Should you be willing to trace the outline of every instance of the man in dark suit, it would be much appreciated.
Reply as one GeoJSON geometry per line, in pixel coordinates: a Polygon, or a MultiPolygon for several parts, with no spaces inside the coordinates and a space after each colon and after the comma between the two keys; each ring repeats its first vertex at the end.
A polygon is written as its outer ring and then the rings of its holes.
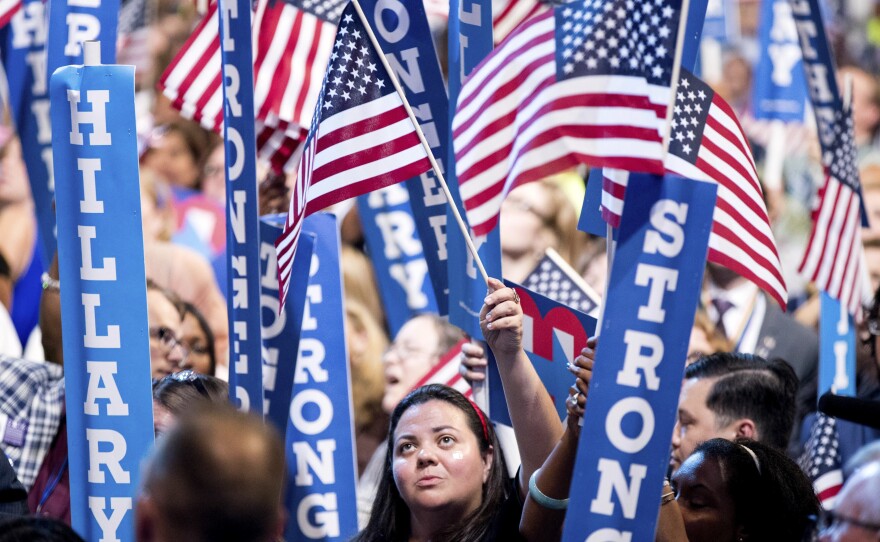
{"type": "Polygon", "coordinates": [[[814,331],[798,323],[752,283],[729,269],[710,263],[707,267],[707,278],[704,290],[704,302],[708,315],[715,322],[717,329],[729,339],[735,352],[755,354],[766,359],[781,358],[793,368],[799,380],[795,421],[795,431],[790,441],[789,453],[795,457],[799,455],[799,440],[797,432],[805,415],[816,410],[816,394],[819,351],[818,336],[814,331]]]}

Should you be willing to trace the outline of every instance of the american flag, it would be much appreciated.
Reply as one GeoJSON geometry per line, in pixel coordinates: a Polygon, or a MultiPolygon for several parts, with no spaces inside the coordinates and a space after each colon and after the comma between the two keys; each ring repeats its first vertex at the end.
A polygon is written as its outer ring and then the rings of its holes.
{"type": "Polygon", "coordinates": [[[805,450],[799,462],[802,469],[812,481],[816,493],[824,509],[829,510],[833,509],[835,499],[843,484],[843,475],[839,450],[839,440],[835,419],[819,412],[812,426],[810,435],[805,445],[805,450]]]}
{"type": "MultiPolygon", "coordinates": [[[[668,155],[665,164],[668,172],[692,179],[716,182],[718,186],[716,207],[709,242],[708,260],[727,267],[753,282],[766,291],[784,308],[787,297],[787,292],[775,243],[750,147],[733,111],[727,103],[706,84],[687,70],[682,69],[674,107],[668,155]]],[[[603,185],[603,192],[612,191],[622,199],[625,188],[626,177],[611,179],[606,172],[603,185]]],[[[615,213],[618,220],[623,201],[615,213]]]]}
{"type": "Polygon", "coordinates": [[[521,25],[475,69],[461,90],[453,125],[457,174],[470,225],[477,236],[487,233],[496,225],[502,199],[515,186],[572,168],[580,163],[649,172],[662,172],[661,118],[665,116],[679,16],[679,4],[661,0],[640,3],[637,10],[635,0],[592,0],[559,6],[535,16],[521,25]]]}
{"type": "Polygon", "coordinates": [[[150,72],[153,62],[150,47],[150,25],[154,16],[152,4],[146,0],[127,0],[121,4],[118,18],[117,59],[117,64],[130,64],[136,67],[135,75],[139,77],[150,72]]]}
{"type": "Polygon", "coordinates": [[[413,390],[428,384],[442,384],[454,388],[470,399],[472,395],[472,390],[469,384],[460,373],[462,345],[469,341],[462,339],[446,353],[442,356],[439,362],[413,386],[413,390]]]}
{"type": "Polygon", "coordinates": [[[431,168],[426,152],[381,60],[353,6],[349,4],[343,14],[298,170],[298,174],[291,196],[290,207],[283,232],[276,242],[279,282],[282,305],[286,296],[293,259],[303,219],[306,215],[347,199],[420,175],[431,168]]]}
{"type": "Polygon", "coordinates": [[[598,308],[600,300],[598,295],[564,260],[557,252],[550,248],[535,268],[523,281],[523,285],[530,290],[589,315],[594,316],[593,312],[598,308]]]}
{"type": "MultiPolygon", "coordinates": [[[[312,106],[320,90],[323,69],[332,48],[336,25],[346,0],[258,0],[253,22],[254,36],[254,96],[257,121],[257,140],[258,156],[278,171],[292,169],[295,165],[296,151],[311,122],[312,106]]],[[[221,67],[217,3],[213,2],[192,35],[161,77],[159,87],[183,115],[199,122],[207,128],[222,133],[223,111],[221,67]]]]}
{"type": "Polygon", "coordinates": [[[15,14],[22,6],[22,0],[0,0],[0,28],[5,27],[11,20],[15,14]]]}
{"type": "Polygon", "coordinates": [[[547,4],[539,0],[492,0],[493,32],[493,39],[496,45],[501,43],[508,36],[523,22],[536,14],[548,9],[547,4]]]}
{"type": "MultiPolygon", "coordinates": [[[[547,3],[551,0],[492,0],[493,40],[496,45],[500,43],[522,22],[542,11],[548,9],[547,3]]],[[[427,15],[431,21],[435,20],[444,22],[448,20],[450,4],[449,0],[424,0],[424,4],[427,15]]]]}
{"type": "Polygon", "coordinates": [[[859,316],[861,303],[865,297],[870,298],[870,285],[863,279],[861,229],[861,198],[853,133],[852,110],[848,107],[836,112],[832,126],[834,135],[832,142],[824,151],[823,161],[826,166],[826,181],[819,194],[819,203],[814,215],[814,224],[805,255],[799,271],[823,290],[846,306],[850,314],[859,316]]]}

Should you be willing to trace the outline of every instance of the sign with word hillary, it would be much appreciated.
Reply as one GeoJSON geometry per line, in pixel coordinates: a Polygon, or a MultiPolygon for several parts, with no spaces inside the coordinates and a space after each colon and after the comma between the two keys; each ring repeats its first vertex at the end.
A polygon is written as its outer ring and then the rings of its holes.
{"type": "Polygon", "coordinates": [[[48,14],[47,72],[50,76],[60,67],[72,64],[80,64],[83,59],[83,43],[87,41],[100,41],[101,62],[113,64],[116,58],[116,45],[118,18],[120,0],[61,0],[52,2],[48,14]]]}
{"type": "Polygon", "coordinates": [[[606,304],[571,487],[569,510],[564,529],[565,541],[634,541],[653,540],[663,479],[666,473],[670,444],[691,329],[700,291],[714,209],[716,184],[678,178],[634,174],[629,177],[615,258],[611,271],[608,298],[616,301],[606,304]]]}
{"type": "Polygon", "coordinates": [[[31,0],[23,3],[6,28],[2,51],[2,64],[5,69],[8,88],[8,98],[13,121],[21,141],[22,153],[26,167],[34,201],[44,260],[50,262],[56,249],[55,218],[52,206],[54,195],[54,182],[52,172],[52,136],[49,105],[46,47],[48,33],[47,4],[42,0],[31,0]]]}
{"type": "Polygon", "coordinates": [[[58,243],[69,453],[71,515],[73,527],[87,540],[133,540],[133,501],[139,485],[141,463],[153,441],[151,375],[137,146],[135,133],[134,68],[130,66],[69,66],[59,69],[51,78],[50,89],[57,209],[58,243]]]}
{"type": "Polygon", "coordinates": [[[279,311],[279,293],[277,259],[273,241],[282,231],[286,215],[266,215],[260,220],[261,292],[262,327],[261,331],[262,347],[263,414],[283,434],[287,427],[296,359],[299,343],[309,273],[315,241],[314,234],[301,235],[291,271],[291,283],[283,309],[279,311]]]}
{"type": "Polygon", "coordinates": [[[397,184],[357,197],[358,212],[368,250],[379,287],[391,336],[395,336],[397,332],[411,317],[424,312],[438,313],[438,307],[428,270],[428,265],[410,205],[410,195],[402,185],[397,184]]]}
{"type": "Polygon", "coordinates": [[[317,213],[305,219],[302,232],[314,234],[316,241],[309,271],[308,285],[286,435],[288,478],[286,502],[289,516],[285,540],[346,541],[357,533],[357,517],[355,493],[356,474],[347,344],[343,323],[345,316],[340,260],[340,240],[335,218],[325,213],[317,213]]]}
{"type": "Polygon", "coordinates": [[[761,119],[773,119],[788,122],[803,122],[807,94],[797,29],[788,0],[767,0],[762,3],[759,34],[762,53],[759,58],[754,77],[753,91],[754,117],[761,119]]]}
{"type": "MultiPolygon", "coordinates": [[[[400,0],[362,0],[360,4],[393,71],[400,83],[438,164],[442,170],[448,151],[449,128],[448,123],[448,101],[443,77],[432,38],[423,3],[400,0]]],[[[410,195],[410,203],[429,276],[439,314],[448,314],[447,235],[446,200],[433,169],[408,181],[404,184],[410,195]]],[[[407,273],[407,280],[414,284],[417,277],[407,273]]]]}
{"type": "Polygon", "coordinates": [[[825,292],[820,290],[820,318],[819,322],[820,342],[819,375],[818,397],[828,391],[838,395],[855,396],[856,392],[856,342],[854,321],[847,309],[841,302],[831,297],[825,292]]]}
{"type": "MultiPolygon", "coordinates": [[[[449,120],[453,117],[461,86],[467,76],[493,49],[492,5],[491,0],[450,0],[448,57],[449,61],[449,120]]],[[[447,262],[449,286],[449,321],[460,327],[471,336],[478,337],[482,336],[479,326],[479,315],[486,292],[486,285],[475,264],[460,230],[455,224],[451,211],[447,208],[447,262]]],[[[489,277],[501,277],[500,246],[500,227],[485,235],[472,238],[489,277]]],[[[455,158],[453,146],[448,144],[447,166],[444,173],[456,206],[460,210],[464,210],[455,173],[455,158]]]]}
{"type": "Polygon", "coordinates": [[[262,413],[261,330],[260,277],[260,254],[253,88],[253,64],[251,36],[251,0],[219,0],[219,18],[224,100],[224,132],[226,159],[227,229],[227,295],[230,338],[230,356],[229,389],[230,397],[241,409],[262,413]]]}

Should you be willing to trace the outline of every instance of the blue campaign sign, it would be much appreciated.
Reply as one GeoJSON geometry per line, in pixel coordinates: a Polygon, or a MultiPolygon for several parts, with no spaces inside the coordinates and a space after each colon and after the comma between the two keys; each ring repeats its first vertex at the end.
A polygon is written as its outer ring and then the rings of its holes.
{"type": "MultiPolygon", "coordinates": [[[[844,140],[838,136],[838,126],[846,124],[846,115],[851,114],[843,111],[843,104],[836,78],[836,70],[824,26],[821,9],[817,0],[789,0],[801,46],[803,66],[816,121],[820,145],[823,153],[823,165],[827,167],[831,166],[833,156],[842,151],[839,147],[844,140]]],[[[851,188],[859,193],[862,222],[863,227],[868,227],[868,217],[861,195],[861,187],[856,181],[851,188]]]]}
{"type": "Polygon", "coordinates": [[[738,36],[738,18],[736,14],[739,5],[730,0],[708,0],[705,11],[705,19],[702,31],[705,38],[714,40],[720,43],[727,43],[738,36]]]}
{"type": "Polygon", "coordinates": [[[47,63],[47,74],[53,74],[59,67],[74,64],[81,64],[83,60],[83,43],[87,41],[100,41],[101,61],[106,64],[115,64],[118,19],[120,0],[53,0],[50,5],[48,26],[47,63]]]}
{"type": "Polygon", "coordinates": [[[344,312],[340,266],[340,242],[335,217],[324,213],[317,213],[304,220],[303,232],[313,234],[316,240],[308,282],[308,292],[302,325],[286,439],[288,478],[286,502],[289,518],[285,540],[346,541],[358,531],[355,492],[356,475],[347,345],[343,326],[344,312]]]}
{"type": "MultiPolygon", "coordinates": [[[[554,402],[561,419],[566,415],[565,401],[568,397],[568,390],[575,378],[566,368],[566,363],[572,362],[586,344],[588,338],[595,334],[596,319],[510,281],[504,280],[506,285],[517,290],[524,315],[523,328],[523,347],[554,402]]],[[[493,421],[511,425],[503,388],[495,362],[490,364],[489,385],[490,414],[493,421]]]]}
{"type": "Polygon", "coordinates": [[[153,441],[152,404],[146,289],[136,135],[134,131],[134,69],[130,66],[68,66],[57,71],[51,79],[52,124],[57,206],[58,242],[69,453],[71,515],[73,527],[87,540],[134,540],[133,503],[139,484],[141,462],[153,441]]]}
{"type": "Polygon", "coordinates": [[[756,68],[753,86],[754,118],[778,120],[786,122],[803,122],[807,93],[802,58],[797,29],[788,0],[768,0],[762,3],[760,20],[759,37],[761,55],[756,68]]]}
{"type": "Polygon", "coordinates": [[[615,301],[606,305],[572,481],[569,508],[564,530],[564,541],[653,540],[662,484],[668,465],[669,449],[691,328],[699,296],[715,202],[716,185],[669,176],[630,175],[616,254],[611,273],[608,298],[615,301]]]}
{"type": "Polygon", "coordinates": [[[603,179],[602,168],[592,168],[588,176],[585,195],[578,223],[578,229],[585,232],[602,237],[606,237],[606,222],[602,219],[601,209],[602,187],[603,179]]]}
{"type": "MultiPolygon", "coordinates": [[[[408,2],[401,0],[362,0],[360,3],[382,49],[400,83],[441,170],[448,154],[449,123],[447,119],[449,106],[443,77],[422,2],[408,2]]],[[[429,171],[405,182],[410,196],[410,203],[423,250],[438,311],[442,315],[447,314],[448,292],[446,226],[447,202],[434,171],[429,171]]]]}
{"type": "Polygon", "coordinates": [[[414,315],[426,312],[437,313],[438,309],[428,265],[415,223],[408,192],[402,185],[397,184],[357,197],[358,212],[367,246],[379,286],[391,337],[414,315]]]}
{"type": "Polygon", "coordinates": [[[855,396],[856,392],[856,346],[855,327],[853,318],[839,301],[832,298],[824,291],[820,291],[820,348],[818,397],[828,391],[838,395],[855,396]]]}
{"type": "Polygon", "coordinates": [[[12,18],[2,38],[2,62],[6,72],[9,91],[8,96],[12,117],[21,141],[22,152],[34,200],[44,260],[50,262],[56,249],[55,218],[52,206],[54,195],[54,182],[52,176],[51,126],[48,90],[48,74],[45,59],[48,30],[47,5],[43,0],[30,0],[23,3],[22,7],[12,18]]]}
{"type": "Polygon", "coordinates": [[[291,272],[290,286],[283,310],[279,312],[278,274],[276,252],[272,240],[277,238],[281,233],[286,215],[269,215],[260,220],[260,236],[261,274],[260,279],[261,295],[262,327],[261,331],[262,345],[263,414],[283,434],[287,427],[296,359],[298,349],[310,268],[315,241],[314,235],[308,234],[301,235],[291,272]]]}
{"type": "MultiPolygon", "coordinates": [[[[493,49],[492,22],[492,0],[450,0],[448,57],[449,61],[449,122],[453,117],[459,91],[465,78],[493,49]]],[[[451,210],[447,210],[447,263],[449,286],[449,320],[472,336],[480,337],[479,315],[486,292],[486,285],[478,270],[466,245],[465,239],[455,222],[451,210]]],[[[487,235],[473,238],[474,243],[489,276],[501,277],[499,227],[487,235]]],[[[460,195],[454,166],[455,162],[454,150],[450,141],[447,152],[448,166],[445,173],[454,204],[460,211],[464,209],[460,195]]]]}
{"type": "Polygon", "coordinates": [[[253,66],[251,32],[251,0],[220,0],[218,9],[220,33],[224,105],[224,133],[226,157],[227,205],[227,295],[230,341],[230,359],[229,386],[230,398],[242,409],[263,414],[262,372],[260,331],[261,327],[260,284],[260,254],[253,88],[253,66]]]}
{"type": "Polygon", "coordinates": [[[684,35],[680,65],[686,68],[691,69],[696,66],[698,58],[699,46],[704,30],[704,23],[707,16],[708,6],[711,0],[690,0],[687,16],[686,30],[684,35]]]}
{"type": "Polygon", "coordinates": [[[817,0],[790,0],[791,10],[801,45],[803,67],[817,123],[819,138],[823,151],[831,147],[834,141],[834,131],[833,126],[836,112],[842,110],[842,101],[836,79],[836,70],[834,65],[817,0]]]}

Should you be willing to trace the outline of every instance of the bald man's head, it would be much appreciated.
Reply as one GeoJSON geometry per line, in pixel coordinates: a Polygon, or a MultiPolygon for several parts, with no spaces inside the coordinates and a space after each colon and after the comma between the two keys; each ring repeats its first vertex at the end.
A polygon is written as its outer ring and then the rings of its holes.
{"type": "Polygon", "coordinates": [[[137,514],[137,533],[139,541],[189,540],[194,541],[269,541],[277,539],[283,526],[283,485],[286,477],[283,444],[275,431],[257,418],[226,407],[214,407],[202,408],[180,419],[179,424],[159,441],[145,472],[142,495],[139,499],[137,514]]]}
{"type": "Polygon", "coordinates": [[[835,512],[841,521],[832,528],[822,533],[820,540],[824,542],[831,541],[875,541],[880,533],[880,501],[877,497],[880,493],[880,461],[874,461],[857,470],[846,482],[836,500],[835,512]]]}

